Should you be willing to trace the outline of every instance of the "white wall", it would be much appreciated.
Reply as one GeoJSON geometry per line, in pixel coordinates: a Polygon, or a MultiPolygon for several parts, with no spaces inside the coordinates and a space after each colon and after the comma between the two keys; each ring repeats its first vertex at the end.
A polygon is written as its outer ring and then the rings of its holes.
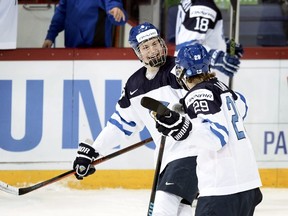
{"type": "Polygon", "coordinates": [[[250,105],[246,127],[249,134],[253,142],[259,165],[266,168],[287,167],[288,155],[288,84],[287,80],[288,74],[288,60],[246,60],[241,62],[241,69],[236,78],[235,79],[235,88],[247,96],[250,105]]]}
{"type": "MultiPolygon", "coordinates": [[[[86,81],[85,87],[91,87],[93,98],[89,98],[89,105],[95,105],[97,111],[95,117],[99,116],[99,126],[100,130],[105,124],[106,113],[111,106],[105,107],[112,98],[117,98],[126,80],[141,64],[138,60],[127,60],[61,61],[0,61],[0,102],[1,106],[0,113],[0,169],[69,169],[76,153],[76,147],[63,147],[64,128],[70,127],[69,122],[63,122],[63,116],[66,114],[64,108],[64,93],[64,85],[65,81],[86,81]],[[43,83],[43,121],[41,125],[42,131],[39,142],[34,140],[39,128],[35,128],[30,138],[26,140],[27,136],[27,116],[34,116],[26,113],[27,101],[33,102],[34,98],[27,98],[27,91],[28,81],[34,81],[39,84],[43,83]],[[30,149],[22,150],[34,142],[37,145],[30,149]],[[9,139],[14,147],[7,150],[9,139]],[[110,92],[111,86],[119,88],[110,92]],[[11,108],[9,99],[11,94],[11,108]],[[7,114],[11,112],[11,119],[7,114]],[[7,128],[11,123],[11,130],[7,128]]],[[[249,112],[246,123],[246,129],[251,137],[255,152],[260,168],[267,168],[288,167],[288,139],[288,93],[287,89],[288,65],[288,60],[243,60],[240,70],[234,79],[234,89],[241,92],[247,97],[249,104],[249,112]]],[[[100,169],[146,169],[153,168],[152,158],[153,154],[151,149],[146,146],[140,148],[132,153],[127,157],[121,157],[108,163],[101,164],[100,169]]],[[[85,101],[79,96],[79,126],[79,140],[93,137],[88,120],[89,116],[84,108],[85,101]]],[[[121,144],[121,149],[129,144],[139,141],[141,137],[136,137],[129,143],[121,144]]],[[[29,123],[33,124],[39,121],[39,117],[29,123]]],[[[32,92],[35,97],[39,94],[32,92]]]]}
{"type": "MultiPolygon", "coordinates": [[[[38,48],[42,47],[42,45],[45,39],[47,32],[49,26],[55,9],[55,5],[51,4],[49,7],[47,4],[24,4],[26,5],[18,4],[18,19],[17,48],[38,48]]],[[[64,47],[64,36],[63,32],[58,35],[55,43],[58,48],[64,47]]]]}

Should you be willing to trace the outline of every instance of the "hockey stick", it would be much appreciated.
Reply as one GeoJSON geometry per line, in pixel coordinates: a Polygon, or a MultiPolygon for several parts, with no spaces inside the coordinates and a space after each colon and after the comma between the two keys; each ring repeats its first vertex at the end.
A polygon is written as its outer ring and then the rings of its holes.
{"type": "MultiPolygon", "coordinates": [[[[166,137],[162,135],[161,138],[160,145],[158,153],[157,162],[154,174],[154,178],[152,187],[148,209],[147,216],[152,216],[153,212],[155,198],[158,181],[158,178],[160,173],[163,155],[164,150],[165,146],[166,137]]],[[[148,97],[143,97],[141,100],[141,105],[146,108],[151,110],[161,115],[165,115],[165,114],[169,113],[169,109],[161,103],[158,101],[148,97]]]]}
{"type": "MultiPolygon", "coordinates": [[[[58,181],[71,175],[75,173],[74,169],[66,172],[52,178],[36,184],[28,187],[19,188],[9,185],[4,182],[0,181],[0,190],[16,195],[23,195],[50,184],[58,181]]],[[[152,141],[153,140],[151,137],[144,140],[129,146],[125,148],[98,159],[91,164],[96,165],[111,159],[122,154],[137,148],[143,145],[152,141]]]]}
{"type": "Polygon", "coordinates": [[[166,137],[162,135],[161,138],[160,145],[158,153],[156,168],[155,169],[153,182],[152,189],[151,191],[149,204],[148,209],[147,216],[151,216],[153,215],[153,211],[155,199],[156,191],[158,182],[158,178],[160,173],[162,161],[163,155],[164,150],[165,146],[166,137]]]}
{"type": "MultiPolygon", "coordinates": [[[[236,41],[238,41],[238,26],[239,22],[237,22],[237,20],[239,17],[239,1],[235,0],[230,0],[231,6],[231,10],[230,27],[230,55],[234,56],[235,55],[235,51],[236,41]]],[[[233,77],[230,77],[229,80],[229,88],[231,88],[232,90],[233,84],[233,77]]]]}

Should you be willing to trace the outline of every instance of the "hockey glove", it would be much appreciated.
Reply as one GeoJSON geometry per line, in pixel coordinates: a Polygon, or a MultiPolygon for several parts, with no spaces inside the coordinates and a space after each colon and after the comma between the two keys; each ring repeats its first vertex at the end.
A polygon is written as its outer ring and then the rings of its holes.
{"type": "Polygon", "coordinates": [[[84,143],[80,143],[79,146],[77,153],[78,153],[73,165],[73,169],[76,171],[75,175],[78,180],[82,180],[84,176],[85,177],[92,174],[97,170],[95,168],[92,164],[91,166],[91,162],[95,160],[99,155],[91,145],[84,143]]]}
{"type": "Polygon", "coordinates": [[[218,70],[218,71],[223,73],[230,77],[231,77],[238,71],[240,63],[240,61],[237,56],[232,56],[220,50],[210,50],[209,53],[211,57],[210,61],[211,65],[211,68],[214,69],[218,70]]]}
{"type": "MultiPolygon", "coordinates": [[[[242,44],[238,43],[235,43],[235,54],[238,58],[242,58],[243,54],[244,54],[244,50],[242,44]]],[[[231,41],[229,38],[225,38],[226,46],[226,52],[229,53],[230,53],[231,41]]]]}
{"type": "Polygon", "coordinates": [[[179,113],[172,111],[170,111],[169,115],[164,116],[162,115],[156,114],[155,118],[156,122],[156,127],[159,132],[166,136],[170,136],[177,141],[180,141],[186,139],[189,135],[189,134],[192,129],[192,123],[187,119],[183,116],[182,117],[179,113]]]}

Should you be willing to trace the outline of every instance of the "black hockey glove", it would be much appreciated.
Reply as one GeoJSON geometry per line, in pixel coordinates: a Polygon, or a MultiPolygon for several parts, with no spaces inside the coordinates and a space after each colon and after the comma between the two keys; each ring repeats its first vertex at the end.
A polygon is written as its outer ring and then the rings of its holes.
{"type": "Polygon", "coordinates": [[[79,146],[77,153],[78,153],[73,165],[73,169],[76,171],[75,175],[78,180],[82,180],[84,176],[85,177],[92,174],[96,171],[95,167],[92,165],[91,164],[99,155],[99,153],[95,151],[95,150],[91,145],[84,143],[80,143],[79,146]]]}
{"type": "MultiPolygon", "coordinates": [[[[244,50],[242,44],[238,43],[235,43],[235,54],[238,58],[242,58],[243,54],[244,54],[244,50]]],[[[226,52],[229,53],[230,53],[231,41],[229,38],[225,38],[226,46],[226,52]]]]}
{"type": "Polygon", "coordinates": [[[230,77],[231,77],[237,72],[239,68],[240,62],[239,58],[235,56],[233,56],[220,50],[210,50],[209,53],[211,57],[210,61],[211,63],[211,68],[214,69],[215,69],[225,74],[230,77]]]}
{"type": "Polygon", "coordinates": [[[192,129],[192,123],[187,119],[183,116],[182,117],[179,113],[172,111],[170,111],[169,115],[162,115],[156,114],[155,118],[156,122],[156,127],[159,132],[166,136],[170,136],[174,138],[176,141],[180,141],[186,139],[189,135],[189,134],[192,129]]]}

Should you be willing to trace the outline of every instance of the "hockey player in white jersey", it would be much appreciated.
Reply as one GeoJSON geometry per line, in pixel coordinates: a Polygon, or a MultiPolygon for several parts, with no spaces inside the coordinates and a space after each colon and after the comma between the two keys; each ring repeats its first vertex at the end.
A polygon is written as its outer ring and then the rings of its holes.
{"type": "MultiPolygon", "coordinates": [[[[155,127],[155,122],[150,115],[149,110],[141,106],[141,99],[146,96],[159,100],[171,106],[179,101],[186,93],[181,87],[177,81],[175,74],[175,57],[171,56],[167,56],[167,48],[164,40],[160,37],[157,29],[151,23],[144,23],[134,27],[130,31],[129,41],[140,61],[145,65],[131,75],[126,83],[121,97],[116,106],[116,110],[107,123],[106,127],[104,128],[94,142],[92,146],[84,142],[79,144],[78,155],[74,162],[73,168],[76,172],[76,177],[80,179],[95,172],[95,168],[90,165],[92,161],[100,155],[105,155],[120,143],[126,142],[129,137],[141,131],[146,126],[152,137],[156,145],[155,153],[158,152],[161,136],[155,127]]],[[[170,137],[166,139],[161,168],[154,204],[153,215],[158,216],[193,216],[191,204],[198,192],[198,185],[196,173],[196,148],[188,142],[186,145],[177,145],[177,141],[170,137]]],[[[187,128],[186,133],[183,134],[182,139],[188,136],[190,128],[187,128]]]]}
{"type": "Polygon", "coordinates": [[[242,56],[244,51],[241,44],[236,43],[235,50],[235,56],[230,55],[230,39],[225,39],[223,29],[223,20],[221,12],[213,0],[181,0],[178,7],[175,35],[176,39],[175,44],[176,42],[175,56],[181,47],[197,43],[202,44],[209,52],[212,57],[211,66],[211,70],[217,74],[218,79],[219,79],[227,85],[229,81],[229,77],[233,76],[239,69],[240,62],[239,60],[242,56]]]}
{"type": "MultiPolygon", "coordinates": [[[[255,208],[262,200],[262,194],[259,188],[262,185],[252,147],[250,140],[245,130],[243,121],[247,114],[247,105],[244,96],[231,90],[222,82],[215,77],[215,73],[209,71],[209,55],[205,48],[200,44],[196,44],[180,48],[176,60],[177,76],[180,83],[188,92],[185,97],[180,101],[186,114],[189,116],[193,128],[186,140],[190,140],[199,150],[197,160],[197,170],[199,193],[195,216],[206,216],[210,215],[221,216],[252,216],[255,208]]],[[[170,118],[167,116],[156,115],[158,131],[168,135],[182,130],[182,126],[178,123],[183,121],[178,113],[170,111],[170,118]]],[[[180,144],[185,146],[187,143],[180,144]]]]}

